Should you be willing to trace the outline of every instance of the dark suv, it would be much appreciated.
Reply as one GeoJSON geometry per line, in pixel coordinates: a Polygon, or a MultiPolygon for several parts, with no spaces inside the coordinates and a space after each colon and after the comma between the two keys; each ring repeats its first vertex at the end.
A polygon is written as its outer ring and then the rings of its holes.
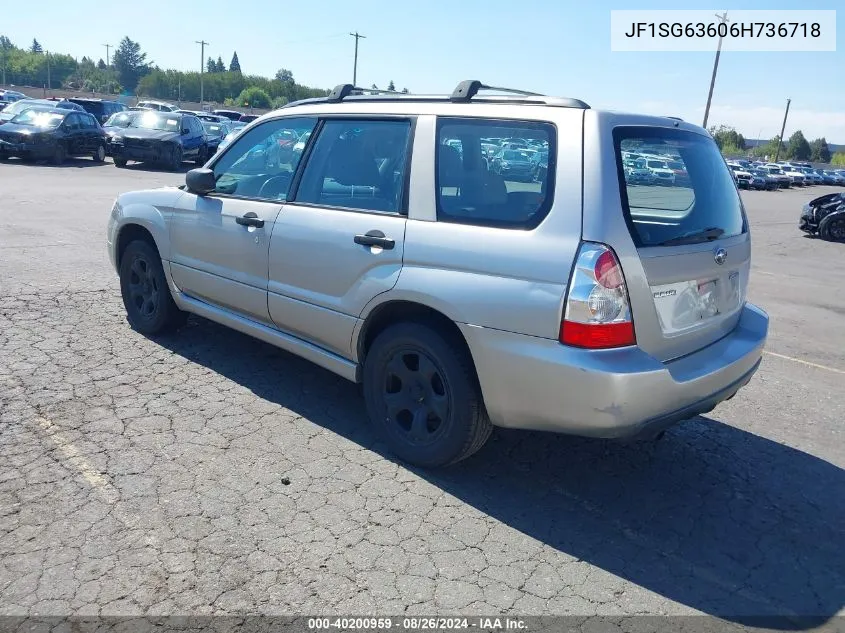
{"type": "Polygon", "coordinates": [[[124,104],[114,101],[91,98],[68,98],[67,100],[81,106],[88,112],[96,117],[102,125],[114,114],[128,109],[124,104]]]}

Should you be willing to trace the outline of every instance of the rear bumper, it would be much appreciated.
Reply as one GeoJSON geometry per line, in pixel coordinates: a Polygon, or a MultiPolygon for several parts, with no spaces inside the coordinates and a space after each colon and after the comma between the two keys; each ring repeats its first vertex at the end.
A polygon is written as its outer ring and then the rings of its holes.
{"type": "Polygon", "coordinates": [[[549,431],[604,438],[628,437],[661,430],[677,422],[711,410],[720,402],[731,397],[750,380],[759,365],[768,330],[768,316],[756,306],[747,303],[735,329],[728,335],[705,348],[677,360],[663,363],[636,347],[597,351],[572,348],[551,340],[465,325],[461,326],[472,353],[488,412],[496,426],[549,431]]]}

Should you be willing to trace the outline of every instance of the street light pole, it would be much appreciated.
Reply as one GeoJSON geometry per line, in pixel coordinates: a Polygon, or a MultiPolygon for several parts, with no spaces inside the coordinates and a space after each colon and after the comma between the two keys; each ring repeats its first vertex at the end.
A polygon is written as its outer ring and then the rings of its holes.
{"type": "Polygon", "coordinates": [[[353,69],[353,86],[357,86],[357,69],[358,49],[358,45],[359,39],[366,38],[366,36],[360,35],[357,31],[349,34],[355,38],[354,66],[353,69]]]}
{"type": "MultiPolygon", "coordinates": [[[[722,43],[723,37],[720,35],[718,42],[717,50],[712,74],[702,127],[707,128],[707,125],[717,71],[720,57],[722,43]]],[[[720,23],[726,24],[730,21],[727,18],[727,11],[721,15],[716,14],[716,17],[719,18],[720,23]]]]}
{"type": "Polygon", "coordinates": [[[106,49],[106,53],[107,57],[106,59],[106,63],[107,69],[110,65],[110,61],[109,52],[112,45],[108,44],[103,44],[103,45],[106,49]]]}
{"type": "Polygon", "coordinates": [[[779,158],[780,147],[783,140],[783,136],[787,119],[789,109],[791,101],[791,99],[787,99],[787,103],[784,117],[781,131],[778,140],[776,154],[774,162],[777,162],[779,158]]]}
{"type": "Polygon", "coordinates": [[[200,100],[201,110],[204,102],[204,95],[203,74],[204,66],[205,62],[204,49],[209,43],[203,40],[194,42],[201,45],[201,54],[200,77],[201,98],[200,100]]]}

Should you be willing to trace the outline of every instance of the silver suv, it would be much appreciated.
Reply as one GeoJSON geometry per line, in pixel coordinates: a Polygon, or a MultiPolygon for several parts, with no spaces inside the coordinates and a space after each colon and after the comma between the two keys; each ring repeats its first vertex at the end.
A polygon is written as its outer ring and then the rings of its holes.
{"type": "Polygon", "coordinates": [[[254,121],[204,167],[188,172],[185,186],[122,194],[113,204],[107,243],[131,326],[149,336],[180,325],[189,311],[281,347],[362,385],[369,417],[399,458],[418,465],[439,466],[462,460],[482,447],[495,425],[607,438],[656,434],[671,424],[709,411],[744,387],[758,368],[768,329],[768,315],[746,301],[751,249],[748,221],[734,181],[712,138],[701,128],[677,119],[596,111],[579,100],[548,97],[466,81],[447,96],[376,94],[343,84],[326,97],[294,103],[254,121]],[[671,183],[629,182],[624,157],[644,155],[673,163],[677,176],[671,183]],[[543,169],[537,169],[537,153],[547,152],[543,169]]]}

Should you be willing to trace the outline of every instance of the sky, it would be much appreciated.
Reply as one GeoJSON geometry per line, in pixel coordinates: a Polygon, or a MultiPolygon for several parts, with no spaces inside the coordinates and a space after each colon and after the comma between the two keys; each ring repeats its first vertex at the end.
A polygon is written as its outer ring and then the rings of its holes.
{"type": "MultiPolygon", "coordinates": [[[[105,59],[105,44],[117,45],[125,35],[140,43],[150,60],[162,68],[199,70],[201,52],[196,40],[207,40],[206,56],[221,57],[227,65],[236,50],[244,73],[273,76],[278,68],[290,69],[298,83],[324,88],[352,81],[355,31],[367,37],[359,41],[358,85],[386,88],[389,81],[417,93],[449,93],[462,79],[479,79],[488,84],[520,88],[545,94],[580,98],[596,108],[677,116],[701,125],[714,59],[714,52],[611,52],[610,11],[614,9],[728,9],[844,9],[842,0],[769,1],[740,0],[724,5],[695,2],[580,0],[428,0],[424,3],[395,0],[316,0],[295,3],[276,0],[205,0],[197,4],[155,0],[116,5],[105,11],[80,11],[80,5],[62,0],[40,0],[36,7],[41,18],[24,9],[0,13],[0,31],[21,47],[36,37],[46,50],[105,59]]],[[[837,16],[837,52],[722,52],[709,123],[731,125],[748,138],[769,138],[779,133],[787,98],[792,99],[785,137],[800,128],[809,139],[824,136],[829,142],[845,145],[845,10],[837,16]]]]}

